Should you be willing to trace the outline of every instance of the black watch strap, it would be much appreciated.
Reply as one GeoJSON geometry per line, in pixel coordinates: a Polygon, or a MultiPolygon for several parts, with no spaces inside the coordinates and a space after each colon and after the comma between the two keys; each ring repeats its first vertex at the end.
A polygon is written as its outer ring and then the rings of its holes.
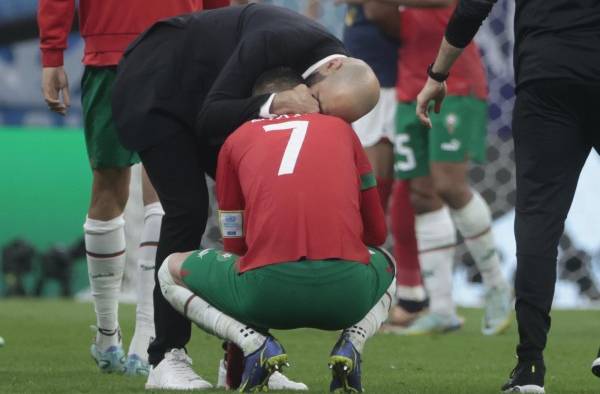
{"type": "Polygon", "coordinates": [[[428,76],[434,80],[440,83],[442,83],[447,80],[450,74],[448,73],[444,74],[442,73],[437,73],[433,72],[432,67],[433,69],[433,63],[428,66],[427,71],[428,76]]]}

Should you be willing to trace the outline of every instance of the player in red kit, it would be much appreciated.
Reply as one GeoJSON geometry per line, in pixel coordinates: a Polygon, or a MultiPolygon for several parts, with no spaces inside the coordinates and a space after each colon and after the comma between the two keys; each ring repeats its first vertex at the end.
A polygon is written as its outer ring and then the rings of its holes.
{"type": "MultiPolygon", "coordinates": [[[[81,83],[84,129],[88,156],[93,175],[91,201],[84,227],[89,278],[97,319],[97,335],[90,350],[101,371],[145,375],[149,374],[148,357],[148,344],[154,337],[160,345],[159,358],[153,362],[158,363],[164,354],[174,347],[167,337],[177,337],[173,322],[157,321],[155,330],[152,296],[154,285],[156,249],[164,213],[155,191],[144,173],[143,179],[144,223],[141,239],[137,272],[138,294],[135,331],[126,357],[123,349],[118,319],[118,302],[125,263],[125,237],[123,213],[129,194],[130,166],[141,161],[136,153],[125,149],[118,140],[113,121],[111,94],[118,64],[127,46],[141,33],[159,19],[204,9],[226,6],[230,0],[79,0],[77,4],[81,36],[85,42],[83,61],[85,68],[81,83]]],[[[42,87],[44,98],[50,110],[65,116],[70,106],[68,79],[63,66],[63,55],[75,13],[76,0],[39,0],[38,16],[42,69],[42,87]]],[[[211,387],[208,383],[198,378],[195,385],[183,384],[188,388],[211,387]]],[[[189,368],[188,374],[174,379],[188,383],[193,372],[189,368]]]]}
{"type": "Polygon", "coordinates": [[[243,351],[244,359],[241,387],[243,391],[261,389],[270,375],[287,362],[287,356],[279,343],[267,333],[269,329],[290,329],[309,327],[326,330],[343,330],[339,340],[331,352],[330,365],[334,373],[330,390],[361,390],[360,355],[366,340],[374,334],[386,318],[395,290],[395,263],[389,255],[376,247],[384,242],[386,233],[384,217],[371,168],[360,142],[349,124],[338,118],[319,114],[283,116],[247,122],[228,137],[219,154],[217,177],[217,195],[220,221],[224,242],[224,251],[209,249],[169,255],[159,272],[160,285],[166,299],[178,310],[204,330],[234,343],[243,351]]]}

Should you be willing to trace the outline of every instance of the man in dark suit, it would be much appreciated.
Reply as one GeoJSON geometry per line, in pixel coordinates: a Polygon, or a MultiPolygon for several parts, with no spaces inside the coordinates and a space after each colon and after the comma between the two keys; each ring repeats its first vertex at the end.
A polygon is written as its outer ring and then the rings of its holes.
{"type": "MultiPolygon", "coordinates": [[[[284,8],[254,4],[246,6],[185,15],[159,22],[143,34],[128,48],[120,65],[113,93],[113,112],[122,143],[129,149],[138,151],[165,211],[157,254],[156,270],[169,254],[198,248],[206,224],[208,201],[204,173],[214,176],[218,147],[227,135],[248,119],[282,114],[320,112],[340,117],[352,122],[371,110],[379,98],[379,85],[371,69],[362,61],[347,57],[343,44],[316,22],[284,8]],[[308,83],[277,94],[265,94],[251,97],[253,84],[262,72],[278,66],[289,66],[303,76],[308,83]]],[[[149,348],[149,360],[155,374],[172,362],[181,364],[181,350],[190,339],[190,322],[171,307],[156,286],[154,293],[156,338],[149,348]]],[[[165,388],[187,388],[169,383],[175,377],[165,373],[165,388]]],[[[186,377],[196,376],[187,363],[186,377]]]]}

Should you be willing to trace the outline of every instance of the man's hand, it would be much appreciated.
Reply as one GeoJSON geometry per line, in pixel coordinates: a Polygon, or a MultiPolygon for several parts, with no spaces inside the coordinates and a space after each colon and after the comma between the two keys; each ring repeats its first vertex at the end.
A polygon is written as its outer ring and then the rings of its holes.
{"type": "Polygon", "coordinates": [[[276,115],[314,113],[319,112],[319,102],[312,95],[307,85],[301,84],[290,90],[286,90],[276,94],[274,98],[269,112],[276,115]]]}
{"type": "Polygon", "coordinates": [[[45,101],[51,111],[56,112],[64,116],[70,106],[70,97],[68,87],[68,78],[62,65],[58,67],[44,67],[42,71],[42,90],[45,101]]]}
{"type": "Polygon", "coordinates": [[[417,97],[416,114],[422,124],[430,128],[433,126],[429,117],[429,106],[431,101],[434,101],[434,110],[436,114],[440,112],[442,102],[446,95],[447,87],[445,82],[440,83],[430,78],[428,78],[426,83],[420,92],[417,97]]]}

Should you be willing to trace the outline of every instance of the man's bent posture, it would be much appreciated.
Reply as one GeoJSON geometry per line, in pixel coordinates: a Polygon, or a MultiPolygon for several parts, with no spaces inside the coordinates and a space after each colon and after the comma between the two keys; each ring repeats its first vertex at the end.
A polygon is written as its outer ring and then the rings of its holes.
{"type": "Polygon", "coordinates": [[[328,330],[343,330],[331,353],[330,364],[333,371],[331,391],[361,391],[360,357],[366,340],[374,334],[386,318],[395,289],[395,266],[391,257],[377,248],[366,245],[382,245],[386,234],[384,218],[371,168],[359,141],[349,124],[338,118],[319,114],[309,114],[256,120],[245,123],[227,139],[219,155],[217,175],[217,192],[220,221],[224,242],[224,251],[209,249],[170,255],[160,269],[158,277],[163,294],[173,307],[206,331],[234,343],[242,349],[245,356],[240,390],[245,391],[262,389],[270,375],[288,361],[282,346],[268,333],[269,329],[291,329],[306,327],[328,330]]]}

